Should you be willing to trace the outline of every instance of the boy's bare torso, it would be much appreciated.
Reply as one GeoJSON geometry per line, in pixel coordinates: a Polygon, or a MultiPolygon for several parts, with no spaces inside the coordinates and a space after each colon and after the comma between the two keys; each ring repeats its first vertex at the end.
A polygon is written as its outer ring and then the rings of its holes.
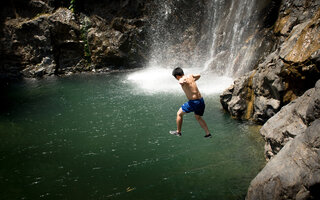
{"type": "Polygon", "coordinates": [[[179,84],[180,84],[188,99],[191,100],[200,99],[201,97],[201,95],[195,81],[199,79],[200,77],[200,75],[196,74],[195,75],[191,74],[192,75],[184,75],[181,79],[180,77],[179,84]]]}

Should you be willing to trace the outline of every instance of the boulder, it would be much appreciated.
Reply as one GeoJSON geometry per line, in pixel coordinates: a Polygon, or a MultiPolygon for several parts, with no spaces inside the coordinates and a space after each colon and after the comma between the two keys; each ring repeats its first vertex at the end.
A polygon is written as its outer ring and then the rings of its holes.
{"type": "Polygon", "coordinates": [[[44,57],[40,63],[36,65],[32,65],[25,68],[22,72],[26,77],[41,77],[45,75],[52,75],[54,74],[56,69],[56,65],[54,59],[49,57],[44,57]]]}
{"type": "Polygon", "coordinates": [[[269,98],[269,99],[263,96],[259,96],[255,99],[254,104],[254,109],[255,111],[253,117],[255,119],[262,122],[265,121],[275,115],[278,110],[279,110],[280,106],[280,101],[275,99],[269,98]]]}
{"type": "Polygon", "coordinates": [[[278,113],[271,118],[264,124],[260,130],[260,132],[266,142],[265,147],[265,154],[267,159],[270,159],[279,152],[286,143],[304,132],[310,123],[319,118],[320,114],[320,79],[316,84],[315,88],[313,88],[305,92],[305,94],[300,97],[281,109],[278,113]]]}
{"type": "Polygon", "coordinates": [[[232,116],[236,118],[240,118],[245,115],[247,107],[247,96],[249,88],[248,87],[248,83],[250,78],[250,74],[248,74],[244,76],[236,80],[235,80],[234,84],[224,91],[220,96],[220,101],[224,109],[226,109],[232,116]]]}
{"type": "Polygon", "coordinates": [[[308,128],[303,131],[296,137],[288,142],[283,148],[263,169],[251,182],[246,198],[247,200],[266,199],[278,200],[285,199],[320,199],[320,150],[319,152],[320,144],[320,120],[316,119],[308,128]]]}

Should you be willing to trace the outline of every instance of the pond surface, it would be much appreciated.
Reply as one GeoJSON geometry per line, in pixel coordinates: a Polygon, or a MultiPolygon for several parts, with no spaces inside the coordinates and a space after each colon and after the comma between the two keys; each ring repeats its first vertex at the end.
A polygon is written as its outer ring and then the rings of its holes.
{"type": "Polygon", "coordinates": [[[218,94],[203,94],[206,104],[204,118],[213,134],[211,139],[204,138],[204,133],[192,114],[184,115],[183,137],[172,136],[167,132],[176,128],[175,120],[177,109],[187,100],[180,88],[175,92],[146,92],[130,81],[126,73],[114,73],[95,75],[77,75],[69,77],[38,80],[28,80],[10,87],[5,95],[7,100],[0,112],[0,136],[1,140],[0,153],[0,199],[127,199],[179,200],[192,199],[244,199],[250,182],[265,164],[263,153],[263,141],[258,132],[259,127],[234,120],[227,114],[222,111],[218,94]]]}

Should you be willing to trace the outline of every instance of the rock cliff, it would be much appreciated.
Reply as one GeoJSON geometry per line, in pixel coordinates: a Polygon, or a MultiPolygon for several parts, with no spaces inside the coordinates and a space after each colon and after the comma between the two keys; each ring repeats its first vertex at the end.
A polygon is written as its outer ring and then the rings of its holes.
{"type": "Polygon", "coordinates": [[[25,1],[17,0],[1,2],[1,13],[0,48],[1,52],[0,71],[0,79],[26,77],[41,77],[45,75],[73,73],[79,71],[105,71],[110,68],[129,67],[139,67],[145,62],[148,49],[148,45],[145,39],[147,23],[144,11],[147,1],[134,0],[126,1],[116,1],[112,0],[104,1],[83,1],[31,0],[25,1]]]}
{"type": "Polygon", "coordinates": [[[320,150],[319,152],[320,143],[320,79],[316,84],[314,88],[308,90],[300,97],[294,100],[284,107],[264,124],[260,131],[266,142],[265,147],[265,151],[266,157],[269,161],[262,171],[252,181],[248,190],[247,199],[320,199],[320,150]]]}
{"type": "Polygon", "coordinates": [[[252,120],[258,123],[264,124],[260,131],[265,140],[265,156],[269,162],[250,184],[246,199],[319,199],[320,181],[320,158],[319,149],[320,123],[319,119],[320,97],[320,48],[320,1],[302,1],[290,0],[282,1],[279,12],[279,16],[272,29],[273,34],[276,39],[274,51],[265,58],[254,70],[235,80],[234,84],[224,91],[220,98],[222,106],[235,118],[239,119],[252,120]]]}
{"type": "Polygon", "coordinates": [[[320,5],[319,1],[286,1],[281,5],[279,17],[274,26],[273,31],[277,39],[275,51],[266,57],[264,61],[258,65],[256,69],[248,73],[234,82],[234,85],[229,88],[222,94],[220,99],[224,109],[231,113],[232,116],[239,119],[251,119],[259,123],[264,123],[271,117],[280,110],[280,108],[300,96],[308,89],[312,87],[320,77],[320,70],[319,66],[320,60],[320,5]]]}
{"type": "Polygon", "coordinates": [[[320,199],[320,153],[319,149],[320,145],[320,120],[316,119],[307,129],[303,131],[296,137],[288,142],[278,155],[273,158],[255,178],[250,185],[246,199],[248,200],[267,199],[277,200],[286,199],[320,199]]]}
{"type": "Polygon", "coordinates": [[[175,59],[184,62],[193,56],[196,45],[201,38],[202,21],[205,14],[204,7],[209,2],[205,0],[197,1],[173,1],[169,0],[165,2],[158,0],[153,1],[145,0],[107,0],[103,1],[95,0],[88,1],[84,0],[11,0],[1,2],[0,13],[0,56],[0,81],[9,78],[32,77],[39,77],[51,75],[68,74],[76,72],[90,71],[95,72],[141,67],[152,57],[163,56],[161,63],[169,65],[166,60],[171,61],[175,59]],[[166,42],[169,46],[163,46],[166,42]]]}
{"type": "Polygon", "coordinates": [[[318,81],[315,87],[307,91],[300,97],[294,100],[290,103],[282,108],[279,112],[267,121],[262,127],[260,131],[266,142],[265,150],[266,158],[269,159],[278,153],[286,143],[294,138],[304,132],[309,125],[316,119],[320,118],[320,81],[318,81]]]}

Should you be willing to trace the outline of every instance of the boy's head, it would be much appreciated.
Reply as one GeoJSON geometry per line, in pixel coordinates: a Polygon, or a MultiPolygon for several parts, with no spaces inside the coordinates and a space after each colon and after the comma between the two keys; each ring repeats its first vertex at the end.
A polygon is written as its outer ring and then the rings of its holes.
{"type": "Polygon", "coordinates": [[[177,79],[178,79],[177,76],[178,76],[182,77],[184,74],[183,70],[179,67],[175,68],[172,72],[172,75],[177,79]]]}

